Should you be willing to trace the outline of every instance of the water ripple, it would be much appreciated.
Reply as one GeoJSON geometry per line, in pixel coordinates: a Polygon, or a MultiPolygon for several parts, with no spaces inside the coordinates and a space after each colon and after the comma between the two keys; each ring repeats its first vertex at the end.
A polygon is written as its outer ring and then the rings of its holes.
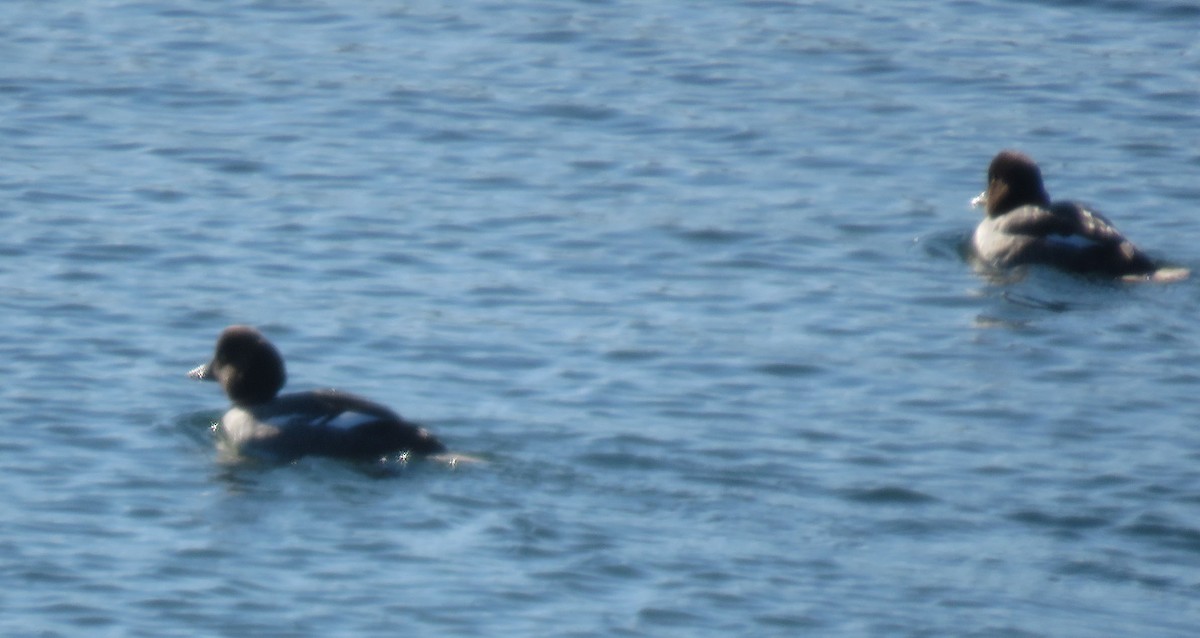
{"type": "Polygon", "coordinates": [[[0,180],[1,404],[6,410],[1,540],[5,634],[394,635],[399,624],[419,634],[708,635],[961,635],[1134,635],[1191,636],[1195,627],[1197,459],[1195,280],[1171,286],[1110,286],[1037,269],[1006,278],[974,272],[963,255],[987,161],[999,147],[1021,147],[1040,159],[1051,193],[1096,200],[1144,247],[1183,264],[1193,260],[1196,139],[1193,8],[1177,2],[1026,3],[872,4],[718,3],[699,11],[685,3],[203,3],[187,0],[166,7],[143,2],[3,4],[0,141],[10,153],[0,180]],[[215,334],[231,322],[259,324],[287,356],[290,389],[338,386],[390,404],[482,462],[450,469],[436,463],[348,464],[313,458],[277,468],[223,463],[210,428],[228,404],[217,386],[189,383],[183,373],[210,355],[215,334]]]}

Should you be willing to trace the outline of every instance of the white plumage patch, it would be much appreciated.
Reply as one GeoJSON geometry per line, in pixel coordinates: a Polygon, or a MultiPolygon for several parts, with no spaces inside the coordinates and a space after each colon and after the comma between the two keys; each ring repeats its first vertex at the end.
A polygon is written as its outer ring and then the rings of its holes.
{"type": "Polygon", "coordinates": [[[349,430],[359,426],[379,420],[379,416],[369,414],[347,411],[339,414],[335,417],[327,421],[324,425],[344,430],[349,430]]]}
{"type": "Polygon", "coordinates": [[[262,420],[265,425],[280,429],[286,429],[298,427],[329,427],[347,431],[359,426],[380,420],[378,416],[361,412],[345,411],[335,415],[317,417],[311,413],[303,412],[277,414],[262,420]]]}

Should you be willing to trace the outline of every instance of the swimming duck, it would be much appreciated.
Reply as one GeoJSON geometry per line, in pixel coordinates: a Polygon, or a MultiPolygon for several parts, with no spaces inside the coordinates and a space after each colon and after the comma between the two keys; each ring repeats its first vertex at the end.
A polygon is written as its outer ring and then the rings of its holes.
{"type": "MultiPolygon", "coordinates": [[[[1155,279],[1160,267],[1120,233],[1108,219],[1084,205],[1073,201],[1051,201],[1044,187],[1040,169],[1030,157],[1017,151],[1003,150],[994,157],[988,168],[986,190],[972,201],[973,206],[984,208],[986,215],[973,233],[972,246],[976,256],[989,267],[1004,268],[1026,264],[1045,264],[1075,273],[1130,279],[1155,279]]],[[[1172,279],[1186,276],[1187,270],[1175,268],[1166,270],[1172,279]]]]}
{"type": "Polygon", "coordinates": [[[291,461],[306,455],[314,455],[365,460],[376,459],[399,453],[426,455],[444,452],[446,447],[426,430],[405,420],[387,407],[350,393],[333,390],[318,390],[278,395],[287,380],[283,359],[278,350],[257,330],[250,326],[234,325],[225,329],[218,338],[212,360],[190,371],[189,378],[219,381],[233,405],[221,418],[218,428],[225,444],[242,456],[280,462],[291,461]]]}

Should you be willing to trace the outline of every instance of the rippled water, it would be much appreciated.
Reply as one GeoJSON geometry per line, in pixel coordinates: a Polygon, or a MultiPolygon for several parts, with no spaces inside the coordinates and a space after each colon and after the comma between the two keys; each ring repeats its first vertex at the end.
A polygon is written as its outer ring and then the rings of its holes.
{"type": "Polygon", "coordinates": [[[1119,287],[1041,271],[1011,283],[985,281],[959,258],[988,159],[1001,147],[1021,148],[1040,160],[1051,194],[1094,202],[1150,253],[1198,269],[1200,10],[1184,2],[465,2],[93,2],[7,2],[0,9],[0,398],[4,478],[0,483],[0,634],[49,636],[734,635],[1191,636],[1200,617],[1200,409],[1197,405],[1200,283],[1119,287]],[[317,458],[274,469],[220,464],[207,427],[226,406],[216,387],[188,382],[183,373],[208,357],[219,329],[233,322],[258,324],[288,357],[292,389],[336,385],[388,403],[482,463],[454,468],[419,463],[382,472],[317,458]]]}

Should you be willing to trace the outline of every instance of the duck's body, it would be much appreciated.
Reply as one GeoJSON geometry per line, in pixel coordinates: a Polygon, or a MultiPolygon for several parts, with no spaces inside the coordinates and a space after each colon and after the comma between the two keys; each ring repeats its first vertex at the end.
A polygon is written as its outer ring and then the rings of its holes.
{"type": "Polygon", "coordinates": [[[224,443],[245,456],[281,461],[288,461],[310,454],[343,458],[370,459],[397,453],[432,454],[445,451],[444,446],[424,429],[409,423],[387,408],[359,396],[334,390],[318,390],[281,395],[268,402],[249,406],[234,406],[224,414],[219,424],[224,443]]]}
{"type": "Polygon", "coordinates": [[[1160,267],[1120,233],[1108,219],[1079,203],[1070,201],[1051,202],[1044,188],[1040,170],[1031,158],[1014,151],[1001,151],[989,165],[987,190],[972,202],[984,206],[986,215],[976,228],[972,238],[972,249],[980,261],[993,268],[1006,268],[1028,264],[1042,264],[1077,273],[1116,278],[1153,277],[1160,267]]]}
{"type": "Polygon", "coordinates": [[[240,455],[274,461],[290,461],[309,454],[354,459],[375,459],[398,453],[435,454],[445,451],[445,446],[426,430],[407,421],[386,407],[356,395],[334,390],[320,390],[278,395],[286,380],[282,358],[272,344],[256,330],[247,326],[231,326],[224,331],[218,340],[213,360],[189,373],[193,378],[220,381],[233,404],[217,425],[225,446],[240,455]]]}
{"type": "Polygon", "coordinates": [[[1077,202],[1054,202],[1046,207],[1038,205],[1025,205],[996,216],[990,216],[981,221],[973,235],[973,247],[978,257],[990,266],[1004,268],[1025,264],[1043,264],[1072,272],[1116,277],[1152,274],[1158,267],[1121,234],[1106,218],[1077,202]]]}

